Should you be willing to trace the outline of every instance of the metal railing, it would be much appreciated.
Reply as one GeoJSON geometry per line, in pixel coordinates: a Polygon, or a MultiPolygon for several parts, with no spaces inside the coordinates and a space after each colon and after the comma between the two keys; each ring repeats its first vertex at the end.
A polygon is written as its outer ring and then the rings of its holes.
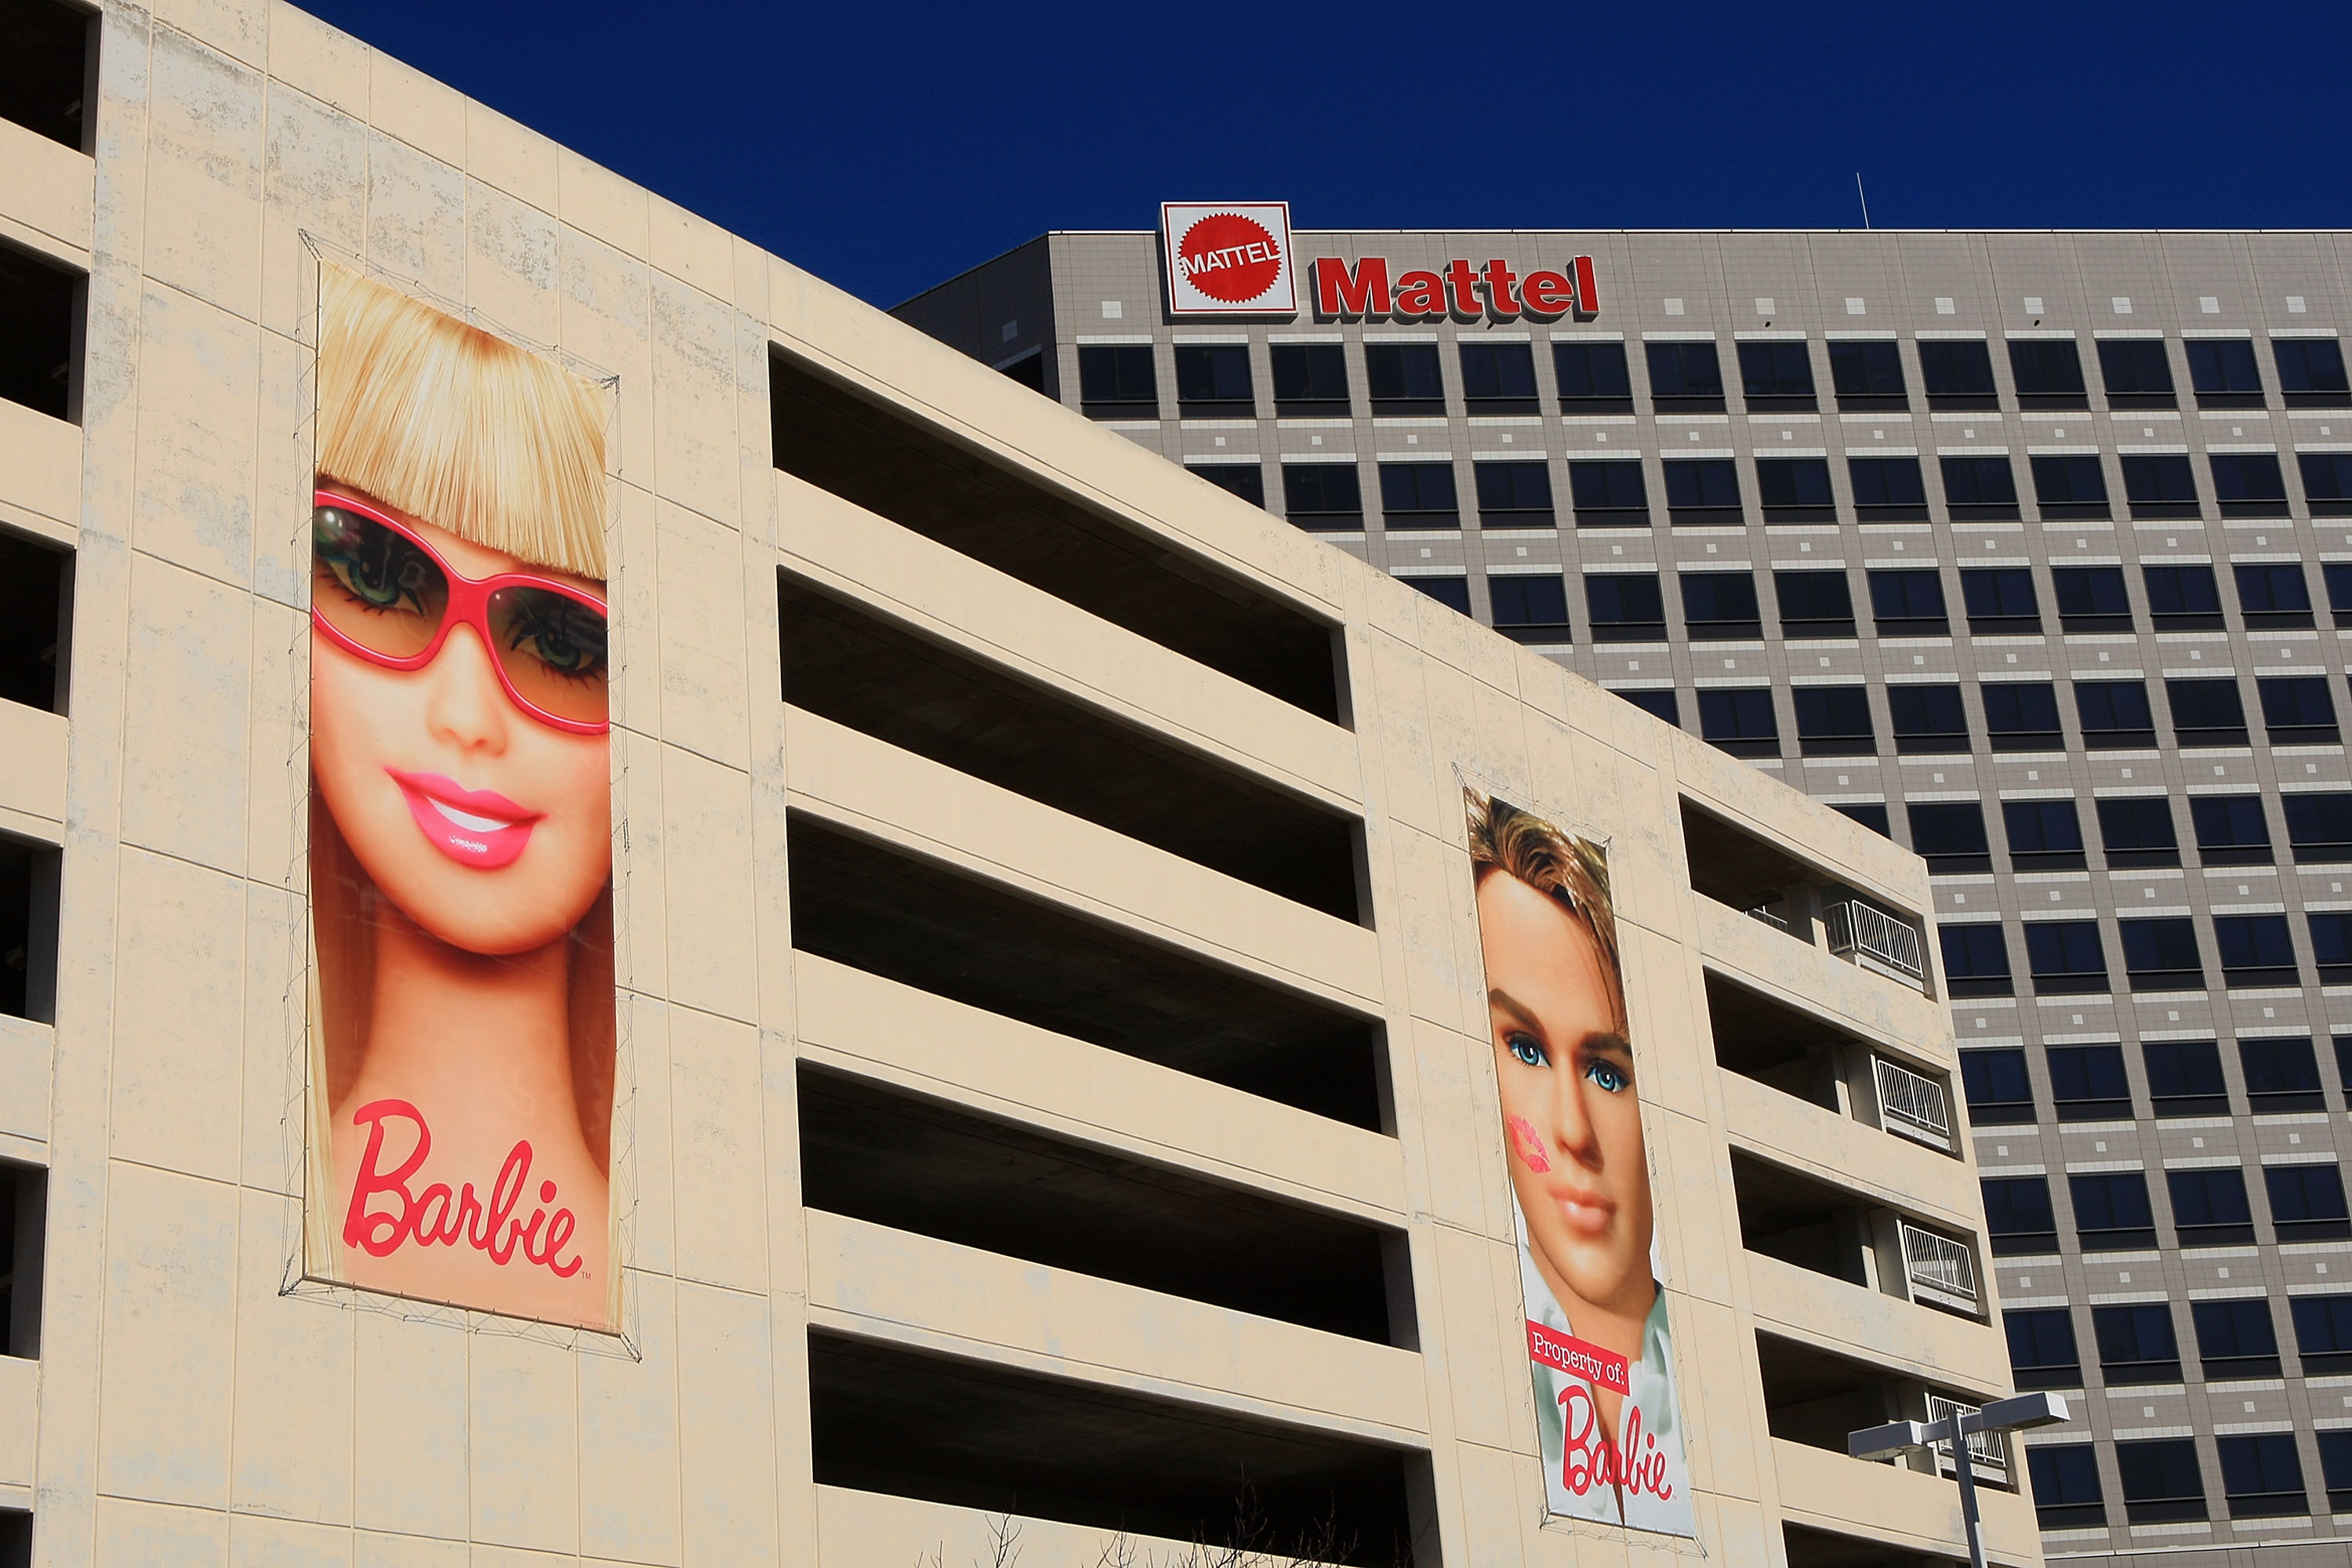
{"type": "Polygon", "coordinates": [[[1917,983],[1926,980],[1919,931],[1914,925],[1858,900],[1849,900],[1827,905],[1822,911],[1826,945],[1834,955],[1866,958],[1917,983]]]}
{"type": "Polygon", "coordinates": [[[1769,905],[1761,905],[1744,910],[1748,917],[1783,932],[1791,931],[1790,921],[1769,905]]]}
{"type": "Polygon", "coordinates": [[[1959,1241],[1899,1219],[1898,1226],[1906,1277],[1916,1300],[1922,1300],[1976,1315],[1983,1310],[1972,1249],[1959,1241]]]}
{"type": "Polygon", "coordinates": [[[1886,1130],[1949,1152],[1953,1147],[1948,1103],[1944,1087],[1936,1080],[1908,1069],[1883,1057],[1873,1056],[1874,1069],[1882,1119],[1886,1130]]]}
{"type": "MultiPolygon", "coordinates": [[[[1983,1477],[1983,1472],[1991,1472],[1989,1479],[2004,1485],[2008,1478],[2007,1445],[2003,1433],[1979,1431],[1967,1436],[1972,1467],[1983,1477]]],[[[1929,1423],[1940,1422],[1957,1414],[1974,1415],[1982,1407],[1952,1400],[1931,1393],[1927,1398],[1929,1423]]],[[[1935,1444],[1939,1467],[1948,1471],[1952,1468],[1948,1443],[1935,1444]]]]}

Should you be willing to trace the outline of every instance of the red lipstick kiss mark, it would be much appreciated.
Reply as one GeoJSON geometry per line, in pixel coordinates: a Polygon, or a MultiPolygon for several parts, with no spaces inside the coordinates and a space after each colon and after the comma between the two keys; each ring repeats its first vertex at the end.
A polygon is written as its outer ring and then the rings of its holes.
{"type": "Polygon", "coordinates": [[[1542,1139],[1529,1121],[1517,1114],[1506,1117],[1507,1127],[1515,1152],[1525,1165],[1535,1173],[1549,1173],[1551,1167],[1544,1152],[1542,1139]]]}

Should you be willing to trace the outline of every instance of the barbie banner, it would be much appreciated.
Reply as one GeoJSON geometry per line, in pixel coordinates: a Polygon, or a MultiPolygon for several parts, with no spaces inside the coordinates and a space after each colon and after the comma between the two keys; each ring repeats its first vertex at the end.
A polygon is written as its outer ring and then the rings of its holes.
{"type": "Polygon", "coordinates": [[[404,1297],[594,1329],[614,1326],[618,1304],[608,1185],[614,1047],[604,528],[606,394],[593,383],[417,301],[331,266],[321,269],[315,492],[311,518],[310,852],[311,965],[307,1270],[310,1275],[404,1297]]]}
{"type": "Polygon", "coordinates": [[[1600,847],[1506,803],[1471,791],[1467,803],[1477,918],[1517,1239],[1528,1368],[1533,1382],[1549,1513],[1687,1537],[1695,1532],[1651,1180],[1604,851],[1600,847]]]}

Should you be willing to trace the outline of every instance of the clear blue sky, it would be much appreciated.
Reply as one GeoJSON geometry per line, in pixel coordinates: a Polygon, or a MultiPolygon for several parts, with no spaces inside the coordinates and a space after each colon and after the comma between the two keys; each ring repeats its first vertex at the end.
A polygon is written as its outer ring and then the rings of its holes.
{"type": "Polygon", "coordinates": [[[1860,226],[1853,175],[1862,171],[1877,226],[2352,226],[2352,4],[2277,0],[2268,5],[1927,3],[1788,5],[1355,4],[1284,9],[1198,0],[1087,6],[712,3],[525,5],[499,0],[308,0],[315,12],[448,83],[868,300],[886,306],[1049,228],[1152,227],[1161,199],[1288,199],[1300,227],[1860,226]]]}

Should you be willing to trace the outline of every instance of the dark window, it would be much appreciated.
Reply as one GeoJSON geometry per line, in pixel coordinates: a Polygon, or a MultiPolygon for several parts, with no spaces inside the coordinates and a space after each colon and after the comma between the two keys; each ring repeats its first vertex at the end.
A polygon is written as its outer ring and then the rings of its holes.
{"type": "Polygon", "coordinates": [[[1358,531],[1364,528],[1358,468],[1349,463],[1285,463],[1282,468],[1286,510],[1289,520],[1299,527],[1315,531],[1358,531]]]}
{"type": "Polygon", "coordinates": [[[2242,1171],[2235,1167],[2168,1171],[2166,1178],[2179,1243],[2183,1247],[2252,1245],[2256,1240],[2242,1171]]]}
{"type": "MultiPolygon", "coordinates": [[[[47,1209],[47,1172],[39,1168],[0,1162],[0,1354],[28,1360],[38,1360],[43,1299],[42,1280],[47,1209]]],[[[10,1563],[4,1549],[0,1551],[0,1563],[13,1567],[29,1562],[20,1555],[10,1563]]],[[[0,1548],[5,1548],[5,1535],[0,1535],[0,1548]]],[[[0,25],[0,37],[5,37],[5,25],[0,25]]]]}
{"type": "Polygon", "coordinates": [[[2040,510],[2044,519],[2105,518],[2111,515],[2106,486],[2100,458],[2094,454],[2032,456],[2030,460],[2040,510]]]}
{"type": "Polygon", "coordinates": [[[1999,406],[1988,343],[1980,340],[1929,340],[1917,342],[1923,382],[1931,410],[1993,409],[1999,406]]]}
{"type": "Polygon", "coordinates": [[[2347,369],[2338,342],[2333,338],[2275,339],[2273,345],[2284,400],[2289,408],[2352,406],[2352,382],[2347,382],[2347,369]]]}
{"type": "Polygon", "coordinates": [[[2285,517],[2289,515],[2282,470],[2276,454],[2215,454],[2209,457],[2217,501],[2224,517],[2285,517]]]}
{"type": "Polygon", "coordinates": [[[96,42],[95,12],[45,0],[10,5],[0,17],[0,116],[76,151],[85,150],[88,119],[84,100],[89,86],[88,58],[96,42]]]}
{"type": "Polygon", "coordinates": [[[1380,463],[1379,467],[1384,526],[1392,531],[1458,529],[1461,524],[1453,465],[1444,462],[1380,463]]]}
{"type": "Polygon", "coordinates": [[[1263,467],[1254,463],[1186,464],[1188,471],[1213,485],[1254,505],[1264,507],[1265,500],[1263,467]]]}
{"type": "Polygon", "coordinates": [[[1738,524],[1743,521],[1735,463],[1729,459],[1668,459],[1662,462],[1671,523],[1682,525],[1738,524]]]}
{"type": "Polygon", "coordinates": [[[56,974],[55,931],[58,909],[60,854],[58,850],[0,834],[0,1014],[42,1022],[52,1020],[56,974]]]}
{"type": "Polygon", "coordinates": [[[2215,575],[2210,564],[2143,567],[2143,575],[2152,623],[2158,631],[2221,629],[2224,624],[2215,575]]]}
{"type": "MultiPolygon", "coordinates": [[[[2273,1318],[2267,1299],[2258,1297],[2245,1300],[2198,1301],[2191,1305],[2192,1321],[2204,1375],[2209,1382],[2278,1377],[2282,1371],[2273,1318]]],[[[2237,1202],[2243,1205],[2242,1183],[2241,1179],[2237,1202]]]]}
{"type": "Polygon", "coordinates": [[[2133,616],[2122,568],[2118,566],[2070,567],[2052,567],[2053,592],[2064,632],[2073,633],[2128,632],[2133,629],[2133,616]]]}
{"type": "Polygon", "coordinates": [[[1944,924],[1939,929],[1948,988],[1954,998],[2012,995],[2014,989],[2002,925],[1997,923],[1944,924]]]}
{"type": "Polygon", "coordinates": [[[2352,1295],[2295,1297],[2289,1301],[2303,1376],[2311,1378],[2352,1373],[2352,1295]]]}
{"type": "Polygon", "coordinates": [[[2004,826],[2014,869],[2025,870],[2083,868],[2086,862],[2075,803],[2072,799],[2007,801],[2002,805],[2004,826]]]}
{"type": "Polygon", "coordinates": [[[2315,625],[2306,580],[2301,565],[2293,563],[2237,564],[2233,569],[2243,620],[2250,629],[2308,628],[2315,625]]]}
{"type": "Polygon", "coordinates": [[[1886,689],[1890,719],[1898,753],[1949,752],[1966,752],[1969,741],[1960,688],[1956,685],[1896,685],[1886,689]]]}
{"type": "Polygon", "coordinates": [[[1791,693],[1803,756],[1867,755],[1875,753],[1876,746],[1866,688],[1853,687],[1798,687],[1791,693]]]}
{"type": "Polygon", "coordinates": [[[1991,747],[1996,752],[2058,750],[2063,742],[2053,686],[2046,682],[1996,682],[1980,685],[1979,690],[1985,712],[1991,747]]]}
{"type": "Polygon", "coordinates": [[[2273,861],[2265,814],[2260,797],[2253,795],[2191,796],[2191,817],[2202,863],[2208,866],[2267,865],[2273,861]]]}
{"type": "Polygon", "coordinates": [[[2199,678],[2166,680],[2167,694],[2177,743],[2183,747],[2213,746],[2243,746],[2248,739],[2241,691],[2233,678],[2199,678]]]}
{"type": "MultiPolygon", "coordinates": [[[[2084,1251],[2114,1251],[2154,1248],[2158,1239],[2144,1172],[2076,1173],[2068,1177],[2078,1237],[2084,1251]]],[[[2166,1349],[2169,1352],[2169,1311],[2164,1313],[2166,1349]]],[[[2105,1348],[2106,1333],[2101,1333],[2103,1364],[2109,1360],[2105,1348]]],[[[2162,1381],[2178,1379],[2177,1368],[2162,1381]]]]}
{"type": "Polygon", "coordinates": [[[1462,341],[1459,345],[1465,402],[1472,412],[1488,414],[1532,414],[1539,411],[1531,345],[1527,342],[1462,341]]]}
{"type": "Polygon", "coordinates": [[[2263,1173],[2277,1240],[2287,1243],[2352,1237],[2352,1212],[2347,1212],[2341,1174],[2336,1163],[2265,1166],[2263,1173]]]}
{"type": "Polygon", "coordinates": [[[2047,1047],[2046,1055],[2053,1107],[2060,1121],[2124,1121],[2132,1118],[2132,1104],[2122,1049],[2117,1044],[2047,1047]]]}
{"type": "Polygon", "coordinates": [[[1870,571],[1868,577],[1875,630],[1880,637],[1944,636],[1949,630],[1940,574],[1933,568],[1870,571]]]}
{"type": "Polygon", "coordinates": [[[2046,1177],[1981,1178],[1981,1186],[1991,1251],[1997,1256],[2054,1254],[2058,1250],[2054,1215],[2046,1177]]]}
{"type": "Polygon", "coordinates": [[[2030,971],[2038,994],[2074,994],[2100,993],[2108,989],[2104,952],[2095,921],[2032,921],[2025,926],[2030,971]]]}
{"type": "Polygon", "coordinates": [[[1727,406],[1716,345],[1711,342],[1647,342],[1645,352],[1654,409],[1658,412],[1694,411],[1721,411],[1727,406]]]}
{"type": "Polygon", "coordinates": [[[1017,384],[1041,394],[1045,391],[1045,360],[1042,351],[1032,351],[1013,361],[999,367],[1002,373],[1017,384]]]}
{"type": "Polygon", "coordinates": [[[2308,1037],[2243,1037],[2238,1046],[2250,1109],[2256,1115],[2324,1110],[2326,1106],[2313,1040],[2308,1037]]]}
{"type": "Polygon", "coordinates": [[[2334,624],[2338,628],[2352,628],[2352,563],[2326,563],[2322,569],[2334,624]]]}
{"type": "Polygon", "coordinates": [[[1883,803],[1847,803],[1832,805],[1832,809],[1885,837],[1893,838],[1892,826],[1887,806],[1883,803]]]}
{"type": "Polygon", "coordinates": [[[2160,795],[2102,799],[2095,804],[2103,847],[2110,869],[2179,866],[2180,859],[2175,821],[2168,798],[2160,795]]]}
{"type": "Polygon", "coordinates": [[[1615,689],[1615,694],[1651,715],[1676,727],[1680,727],[1679,706],[1675,690],[1669,688],[1634,689],[1615,689]]]}
{"type": "Polygon", "coordinates": [[[2257,684],[2268,740],[2274,745],[2335,744],[2340,738],[2328,684],[2325,677],[2259,677],[2257,684]]]}
{"type": "Polygon", "coordinates": [[[2177,406],[2176,388],[2168,358],[2162,339],[2100,340],[2097,348],[2105,390],[2110,408],[2169,408],[2177,406]]]}
{"type": "Polygon", "coordinates": [[[1752,572],[1686,572],[1680,574],[1680,592],[1689,637],[1694,640],[1754,639],[1761,635],[1760,613],[1752,572]]]}
{"type": "Polygon", "coordinates": [[[1779,756],[1780,745],[1770,688],[1702,689],[1697,696],[1703,739],[1735,756],[1779,756]]]}
{"type": "Polygon", "coordinates": [[[2069,340],[2010,340],[2008,350],[2021,409],[2088,408],[2088,398],[2076,343],[2069,340]]]}
{"type": "Polygon", "coordinates": [[[2285,794],[2282,799],[2294,858],[2297,864],[2352,861],[2352,794],[2285,794]]]}
{"type": "Polygon", "coordinates": [[[1639,460],[1581,460],[1570,463],[1572,499],[1579,526],[1646,526],[1650,523],[1643,467],[1639,460]]]}
{"type": "Polygon", "coordinates": [[[2294,1438],[2290,1433],[2221,1436],[2215,1443],[2231,1518],[2246,1519],[2306,1515],[2311,1511],[2294,1438]]]}
{"type": "Polygon", "coordinates": [[[1558,574],[1489,574],[1487,583],[1496,630],[1517,642],[1538,644],[1563,644],[1570,641],[1571,632],[1563,577],[1558,574]]]}
{"type": "MultiPolygon", "coordinates": [[[[2297,458],[2300,475],[2309,510],[2314,517],[2340,517],[2352,515],[2352,453],[2302,453],[2297,458]]],[[[2331,599],[2338,609],[2346,607],[2331,591],[2331,599]]]]}
{"type": "Polygon", "coordinates": [[[2119,459],[2131,516],[2137,519],[2194,517],[2199,513],[2198,496],[2190,463],[2187,455],[2125,455],[2119,459]]]}
{"type": "Polygon", "coordinates": [[[68,663],[64,637],[71,617],[72,553],[0,527],[0,699],[61,714],[66,710],[68,663]]]}
{"type": "Polygon", "coordinates": [[[1364,348],[1369,397],[1376,415],[1440,414],[1444,412],[1444,393],[1438,345],[1433,343],[1367,343],[1364,348]]]}
{"type": "Polygon", "coordinates": [[[2205,984],[2193,920],[2186,916],[2142,919],[2124,918],[2117,922],[2128,981],[2135,991],[2201,990],[2205,984]]]}
{"type": "Polygon", "coordinates": [[[2283,914],[2265,915],[2217,916],[2214,921],[2217,950],[2227,985],[2232,988],[2293,986],[2300,981],[2286,916],[2283,914]]]}
{"type": "Polygon", "coordinates": [[[2156,739],[2150,706],[2143,680],[2075,682],[2072,685],[2086,749],[2137,749],[2152,747],[2156,739]]]}
{"type": "Polygon", "coordinates": [[[1664,642],[1666,631],[1663,597],[1658,576],[1648,574],[1588,574],[1583,583],[1591,637],[1596,642],[1664,642]]]}
{"type": "Polygon", "coordinates": [[[1849,458],[1848,464],[1857,517],[1862,521],[1924,521],[1929,516],[1921,471],[1917,458],[1849,458]]]}
{"type": "Polygon", "coordinates": [[[1254,384],[1247,344],[1179,344],[1172,350],[1181,412],[1189,416],[1255,416],[1254,384]]]}
{"type": "Polygon", "coordinates": [[[1155,418],[1159,413],[1154,352],[1150,344],[1131,345],[1090,345],[1078,348],[1082,410],[1091,417],[1118,419],[1155,418]]]}
{"type": "Polygon", "coordinates": [[[1554,342],[1552,350],[1562,411],[1570,413],[1632,412],[1633,404],[1625,347],[1619,342],[1554,342]]]}
{"type": "Polygon", "coordinates": [[[1898,344],[1893,341],[1832,342],[1827,345],[1834,391],[1842,412],[1907,409],[1905,377],[1898,344]]]}
{"type": "MultiPolygon", "coordinates": [[[[1932,876],[1990,870],[1990,850],[1981,805],[1974,802],[1913,802],[1906,804],[1914,850],[1926,859],[1932,876]]],[[[2000,973],[2008,974],[2005,961],[2000,973]]]]}
{"type": "Polygon", "coordinates": [[[1820,458],[1757,458],[1759,497],[1768,522],[1834,521],[1835,510],[1827,460],[1820,458]]]}
{"type": "MultiPolygon", "coordinates": [[[[79,374],[74,348],[80,310],[82,275],[34,254],[0,243],[0,396],[57,419],[79,420],[79,374]]],[[[0,31],[0,63],[6,59],[6,34],[0,31]]]]}
{"type": "MultiPolygon", "coordinates": [[[[1961,1076],[1971,1121],[1977,1126],[2032,1124],[2038,1118],[2025,1054],[2020,1047],[1990,1049],[1963,1049],[1960,1053],[1961,1076]]],[[[1999,931],[2000,927],[1942,927],[1947,937],[1955,930],[1999,931]]],[[[2005,952],[2000,967],[2006,971],[2005,952]]]]}
{"type": "Polygon", "coordinates": [[[1782,636],[1790,638],[1850,638],[1855,635],[1854,614],[1848,578],[1843,570],[1775,571],[1773,578],[1782,636]]]}
{"type": "Polygon", "coordinates": [[[1811,410],[1816,407],[1815,387],[1808,345],[1801,342],[1744,342],[1737,345],[1746,402],[1750,410],[1811,410]]]}
{"type": "Polygon", "coordinates": [[[2083,1387],[2079,1352],[2070,1312],[2063,1308],[2010,1310],[2003,1314],[2010,1357],[2019,1390],[2083,1387]]]}
{"type": "Polygon", "coordinates": [[[2340,1033],[2334,1037],[2333,1043],[2338,1068],[2339,1087],[2347,1091],[2347,1099],[2352,1099],[2352,1036],[2340,1033]]]}
{"type": "Polygon", "coordinates": [[[2117,1443],[2116,1453],[2127,1520],[2135,1524],[2205,1520],[2209,1515],[2193,1438],[2175,1438],[2117,1443]]]}
{"type": "Polygon", "coordinates": [[[1345,349],[1340,343],[1321,344],[1275,344],[1269,350],[1277,415],[1297,416],[1347,416],[1351,412],[1345,349]]]}
{"type": "Polygon", "coordinates": [[[2038,602],[2031,569],[2021,568],[1967,568],[1960,573],[1970,632],[1979,635],[2019,635],[2040,631],[2038,602]]]}
{"type": "Polygon", "coordinates": [[[2336,1512],[2352,1511],[2352,1431],[2322,1431],[2315,1435],[2330,1510],[2336,1512]]]}
{"type": "MultiPolygon", "coordinates": [[[[2181,1370],[2176,1331],[2168,1303],[2153,1302],[2094,1307],[2091,1313],[2103,1371],[2111,1384],[2155,1384],[2180,1382],[2181,1370]]],[[[2079,1194],[2084,1178],[2071,1179],[2079,1194]]],[[[2145,1206],[2144,1185],[2140,1204],[2145,1206]]]]}
{"type": "Polygon", "coordinates": [[[2231,1110],[2217,1043],[2210,1040],[2143,1042],[2142,1052],[2154,1114],[2159,1118],[2228,1116],[2231,1110]]]}
{"type": "Polygon", "coordinates": [[[1548,466],[1542,461],[1506,461],[1475,463],[1474,471],[1481,527],[1502,528],[1549,528],[1554,524],[1552,491],[1548,466]]]}
{"type": "Polygon", "coordinates": [[[1465,575],[1412,575],[1402,578],[1409,586],[1465,616],[1471,615],[1469,584],[1465,575]]]}
{"type": "MultiPolygon", "coordinates": [[[[2043,1531],[2104,1528],[2107,1520],[2094,1446],[2083,1443],[2054,1446],[2037,1446],[2025,1451],[2038,1527],[2043,1531]]],[[[2021,1380],[2020,1389],[2034,1386],[2021,1380]]]]}
{"type": "Polygon", "coordinates": [[[2338,912],[2315,912],[2307,915],[2315,961],[2323,985],[2352,983],[2352,914],[2338,912]]]}
{"type": "Polygon", "coordinates": [[[2010,462],[2006,457],[1971,458],[1939,458],[1948,512],[1955,521],[2016,520],[2021,516],[2010,462]]]}
{"type": "Polygon", "coordinates": [[[2243,340],[2189,339],[2184,345],[2200,408],[2248,408],[2263,406],[2263,388],[2252,343],[2243,340]]]}

